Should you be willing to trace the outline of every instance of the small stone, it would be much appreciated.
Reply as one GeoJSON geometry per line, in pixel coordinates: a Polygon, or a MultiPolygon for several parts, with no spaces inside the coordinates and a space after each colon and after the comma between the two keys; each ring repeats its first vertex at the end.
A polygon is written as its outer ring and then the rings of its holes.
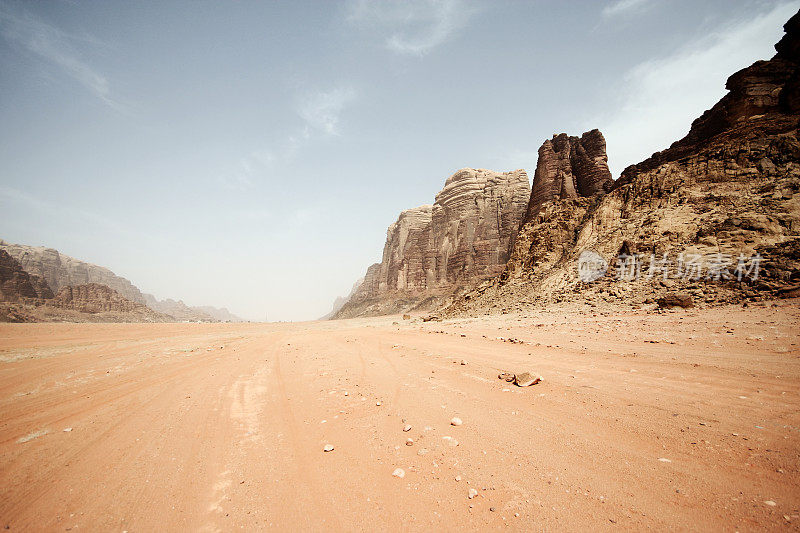
{"type": "Polygon", "coordinates": [[[456,417],[455,417],[451,419],[450,424],[454,426],[459,426],[463,424],[462,420],[460,418],[456,417]]]}
{"type": "Polygon", "coordinates": [[[349,393],[345,391],[344,394],[344,396],[349,396],[349,393]]]}
{"type": "Polygon", "coordinates": [[[404,470],[400,468],[397,468],[393,471],[392,476],[399,478],[403,478],[405,476],[405,472],[404,470]]]}
{"type": "Polygon", "coordinates": [[[514,513],[515,518],[516,517],[519,517],[520,516],[518,512],[516,513],[514,513]]]}
{"type": "Polygon", "coordinates": [[[464,360],[462,359],[460,363],[463,366],[467,364],[466,360],[464,360]]]}
{"type": "Polygon", "coordinates": [[[326,444],[323,449],[324,452],[330,452],[334,450],[334,446],[330,444],[326,444]]]}
{"type": "Polygon", "coordinates": [[[413,439],[412,438],[408,438],[406,441],[406,445],[408,446],[412,446],[414,443],[413,439]]]}
{"type": "Polygon", "coordinates": [[[658,459],[660,462],[671,463],[672,461],[670,459],[664,458],[663,457],[658,459]]]}
{"type": "Polygon", "coordinates": [[[763,502],[769,506],[773,507],[777,505],[775,501],[769,500],[763,502]]]}
{"type": "Polygon", "coordinates": [[[377,401],[376,404],[376,406],[381,406],[381,402],[379,401],[377,401]]]}
{"type": "Polygon", "coordinates": [[[460,482],[461,481],[461,477],[462,476],[458,475],[454,477],[456,482],[460,482]]]}
{"type": "Polygon", "coordinates": [[[406,432],[410,431],[412,428],[412,426],[407,424],[407,425],[404,426],[403,431],[406,432]]]}
{"type": "Polygon", "coordinates": [[[469,499],[473,499],[474,497],[478,496],[478,491],[475,489],[474,488],[470,488],[468,493],[468,497],[469,499]]]}
{"type": "Polygon", "coordinates": [[[495,507],[491,507],[488,509],[492,512],[494,512],[495,511],[495,507]]]}
{"type": "Polygon", "coordinates": [[[63,429],[63,432],[71,432],[72,430],[72,428],[70,427],[63,429]]]}

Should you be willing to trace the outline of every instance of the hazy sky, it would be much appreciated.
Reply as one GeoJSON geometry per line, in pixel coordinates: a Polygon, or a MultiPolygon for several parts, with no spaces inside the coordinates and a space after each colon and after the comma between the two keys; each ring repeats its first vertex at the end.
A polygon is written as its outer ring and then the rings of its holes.
{"type": "Polygon", "coordinates": [[[315,319],[327,312],[336,296],[346,294],[368,265],[380,260],[386,229],[401,210],[432,201],[448,176],[461,167],[479,167],[502,171],[525,167],[532,179],[538,146],[555,133],[579,134],[595,126],[605,133],[613,176],[687,133],[691,121],[723,95],[726,76],[756,60],[772,57],[784,23],[800,6],[800,2],[663,0],[497,2],[461,0],[393,2],[133,2],[93,1],[17,2],[0,0],[0,239],[53,247],[71,256],[108,267],[157,297],[182,299],[189,304],[224,306],[245,318],[279,320],[315,319]]]}

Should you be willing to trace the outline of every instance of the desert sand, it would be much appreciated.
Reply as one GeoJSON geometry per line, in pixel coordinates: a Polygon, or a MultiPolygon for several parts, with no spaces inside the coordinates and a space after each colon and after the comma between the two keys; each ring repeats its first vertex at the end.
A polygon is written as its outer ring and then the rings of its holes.
{"type": "Polygon", "coordinates": [[[0,324],[0,526],[15,531],[221,531],[266,529],[357,530],[520,529],[549,530],[773,530],[800,525],[800,302],[791,300],[761,305],[663,312],[553,310],[475,319],[425,322],[397,317],[289,324],[0,324]],[[544,381],[524,389],[497,379],[501,371],[539,373],[544,381]]]}

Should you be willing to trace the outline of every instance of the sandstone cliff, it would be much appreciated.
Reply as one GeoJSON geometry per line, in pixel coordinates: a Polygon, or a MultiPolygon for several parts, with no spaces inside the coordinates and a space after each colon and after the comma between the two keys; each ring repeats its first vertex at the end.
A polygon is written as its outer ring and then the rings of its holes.
{"type": "Polygon", "coordinates": [[[0,249],[0,301],[5,302],[18,302],[26,299],[47,298],[53,298],[53,294],[46,282],[40,277],[31,275],[23,269],[19,263],[4,250],[0,249]]]}
{"type": "Polygon", "coordinates": [[[114,290],[105,285],[94,283],[62,287],[47,304],[65,309],[70,309],[85,313],[115,312],[126,313],[137,311],[151,311],[143,304],[126,299],[114,290]]]}
{"type": "Polygon", "coordinates": [[[448,178],[443,189],[437,195],[433,205],[425,205],[404,211],[388,229],[381,263],[369,266],[362,283],[349,300],[333,317],[341,318],[395,313],[416,308],[431,307],[443,301],[462,288],[499,274],[503,269],[530,196],[530,187],[527,175],[523,170],[501,173],[480,169],[462,169],[448,178]]]}
{"type": "Polygon", "coordinates": [[[700,304],[794,294],[800,287],[800,157],[798,101],[800,13],[785,24],[786,36],[776,45],[777,55],[768,61],[760,61],[732,75],[727,82],[728,94],[693,123],[688,135],[665,150],[623,171],[621,178],[610,186],[607,180],[583,195],[577,185],[570,190],[569,169],[563,137],[559,136],[543,145],[528,211],[504,274],[457,300],[444,313],[450,315],[519,310],[530,304],[578,301],[594,305],[608,301],[638,305],[652,302],[669,288],[685,290],[700,304]],[[606,275],[589,284],[579,279],[577,269],[579,255],[588,249],[596,253],[610,266],[606,275]],[[681,277],[677,259],[692,256],[705,268],[720,260],[726,263],[720,276],[681,277]],[[739,254],[749,259],[757,252],[763,257],[759,279],[733,276],[739,254]],[[621,259],[640,253],[641,277],[617,281],[622,265],[621,259]],[[666,280],[647,258],[668,258],[666,280]]]}
{"type": "Polygon", "coordinates": [[[33,275],[43,278],[51,289],[56,292],[63,287],[92,283],[96,283],[108,286],[129,300],[145,304],[143,295],[130,281],[117,275],[105,268],[78,260],[59,253],[56,249],[13,244],[0,240],[0,249],[4,250],[17,260],[25,271],[33,275]]]}

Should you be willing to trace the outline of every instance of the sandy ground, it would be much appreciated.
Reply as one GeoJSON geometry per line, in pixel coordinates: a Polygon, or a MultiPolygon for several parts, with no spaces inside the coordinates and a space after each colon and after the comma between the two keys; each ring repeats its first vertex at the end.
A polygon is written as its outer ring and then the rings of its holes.
{"type": "Polygon", "coordinates": [[[267,529],[358,530],[521,529],[548,530],[796,530],[800,524],[800,302],[788,301],[762,307],[646,313],[588,314],[556,311],[429,324],[392,318],[304,324],[8,324],[0,326],[0,526],[15,530],[220,531],[267,529]],[[499,372],[531,369],[545,377],[539,385],[521,389],[496,379],[499,372]],[[449,424],[454,416],[464,420],[460,427],[449,424]]]}

